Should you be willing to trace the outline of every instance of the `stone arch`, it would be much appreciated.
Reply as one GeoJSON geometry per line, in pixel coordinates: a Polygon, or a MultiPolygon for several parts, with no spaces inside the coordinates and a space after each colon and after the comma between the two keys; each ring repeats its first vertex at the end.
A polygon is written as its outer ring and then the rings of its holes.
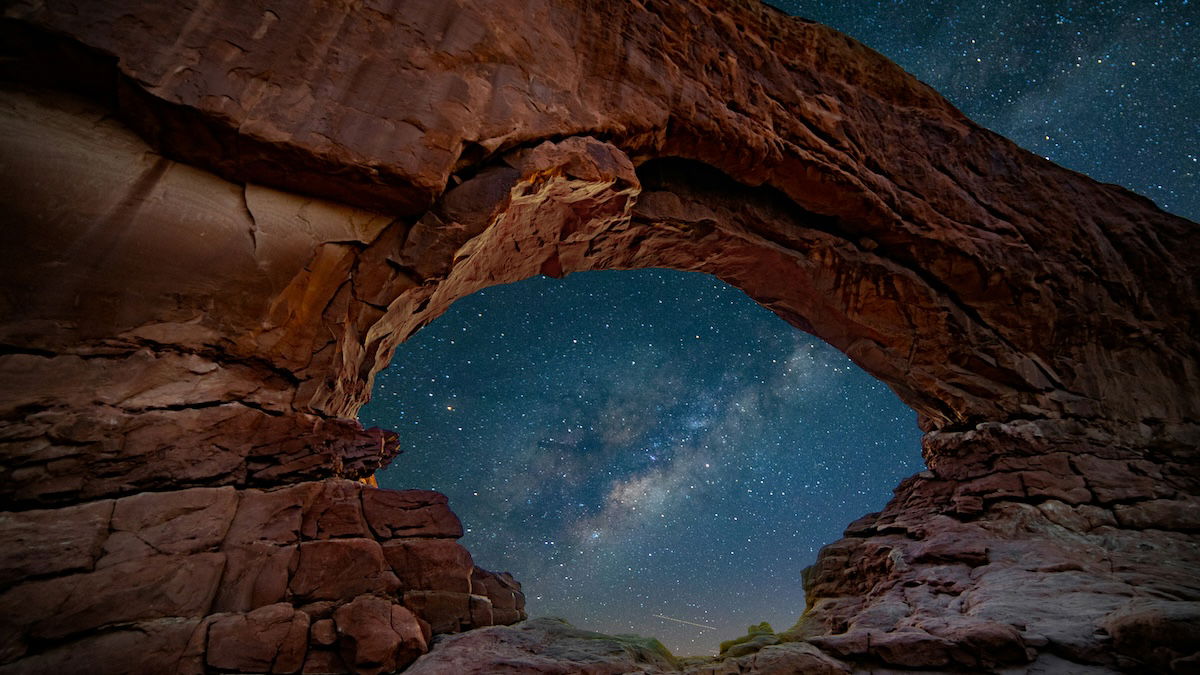
{"type": "Polygon", "coordinates": [[[1194,224],[1161,212],[1147,200],[1053,165],[970,122],[936,93],[865,47],[833,31],[753,3],[709,0],[572,3],[531,0],[523,3],[416,2],[390,13],[357,6],[302,5],[286,17],[256,3],[173,11],[49,2],[12,10],[2,29],[11,48],[5,93],[5,248],[29,254],[4,270],[5,501],[21,509],[193,486],[272,486],[316,478],[368,475],[395,450],[387,432],[360,429],[352,418],[395,345],[466,293],[488,284],[586,269],[667,266],[716,273],[792,323],[832,343],[897,391],[921,415],[929,473],[905,483],[887,512],[856,523],[809,574],[810,608],[797,635],[839,657],[916,667],[913,643],[936,644],[937,664],[980,666],[954,649],[987,638],[995,662],[1040,654],[1104,665],[1148,657],[1133,637],[1147,614],[1124,594],[1096,591],[1095,611],[1058,637],[1016,628],[999,605],[987,621],[931,627],[944,608],[932,599],[885,626],[862,623],[888,594],[944,562],[982,568],[992,552],[1065,537],[1057,526],[1135,569],[1121,582],[1135,590],[1152,569],[1173,597],[1193,597],[1195,473],[1200,250],[1194,224]],[[1185,565],[1149,562],[1135,545],[1144,527],[1173,533],[1155,544],[1185,565]],[[1117,638],[1112,649],[1087,639],[1101,623],[1117,638]],[[1102,527],[1116,528],[1117,546],[1087,538],[1102,527]],[[864,637],[871,629],[891,635],[900,647],[864,637]]]}

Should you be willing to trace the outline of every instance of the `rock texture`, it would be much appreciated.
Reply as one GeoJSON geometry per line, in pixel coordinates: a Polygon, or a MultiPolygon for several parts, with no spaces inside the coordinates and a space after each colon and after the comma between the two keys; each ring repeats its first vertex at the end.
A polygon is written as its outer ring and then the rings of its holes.
{"type": "Polygon", "coordinates": [[[425,652],[432,635],[494,624],[492,602],[507,610],[497,613],[500,621],[515,622],[525,618],[523,593],[510,577],[475,568],[468,552],[455,542],[463,530],[442,494],[418,489],[393,493],[338,478],[267,490],[221,487],[149,492],[72,507],[0,513],[0,608],[0,673],[237,672],[390,672],[407,665],[425,652]]]}
{"type": "Polygon", "coordinates": [[[1199,506],[1187,461],[1195,449],[1160,443],[1144,454],[1130,451],[1136,440],[1103,435],[1077,428],[1071,433],[1042,422],[981,425],[973,431],[930,433],[924,442],[932,469],[904,482],[885,511],[856,520],[842,540],[825,548],[817,564],[805,572],[809,609],[791,633],[843,658],[873,658],[894,666],[982,669],[1028,662],[1047,652],[1075,663],[1134,670],[1189,671],[1196,661],[1197,599],[1200,546],[1191,518],[1199,506]],[[1155,624],[1156,636],[1140,646],[1121,633],[1125,622],[1155,624]],[[954,448],[952,462],[936,456],[941,448],[954,448]],[[1155,515],[1144,521],[1129,518],[1132,512],[1155,515]]]}
{"type": "Polygon", "coordinates": [[[0,247],[20,253],[0,269],[0,489],[6,534],[0,668],[170,670],[175,668],[336,670],[392,668],[420,650],[410,613],[445,631],[521,616],[511,579],[471,574],[453,539],[451,518],[389,494],[320,479],[365,477],[391,459],[398,439],[352,420],[394,347],[466,294],[492,284],[583,270],[664,267],[712,273],[740,288],[791,323],[828,341],[890,386],[920,414],[928,471],[903,483],[885,511],[856,521],[805,576],[809,608],[779,643],[708,666],[721,672],[782,670],[795,658],[836,668],[1186,671],[1196,667],[1200,413],[1200,240],[1195,226],[1128,192],[1058,167],[975,125],[927,87],[851,38],[747,0],[418,0],[391,7],[371,2],[217,3],[48,0],[5,4],[0,59],[0,247]],[[333,497],[293,533],[268,516],[279,487],[313,489],[369,493],[360,510],[333,497]],[[147,635],[162,648],[128,657],[129,645],[147,635]]]}
{"type": "Polygon", "coordinates": [[[678,661],[656,640],[631,636],[612,636],[578,629],[559,619],[536,618],[504,630],[485,629],[473,631],[441,640],[435,650],[420,658],[405,673],[436,675],[451,673],[459,675],[489,675],[497,673],[576,673],[591,675],[618,675],[638,672],[649,673],[678,672],[678,661]]]}

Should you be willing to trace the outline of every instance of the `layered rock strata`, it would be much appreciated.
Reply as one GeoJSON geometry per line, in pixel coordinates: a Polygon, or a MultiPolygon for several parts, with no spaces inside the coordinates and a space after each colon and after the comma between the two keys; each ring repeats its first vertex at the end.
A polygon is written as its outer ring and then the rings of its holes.
{"type": "Polygon", "coordinates": [[[1018,422],[982,425],[966,432],[932,432],[924,440],[931,469],[905,481],[883,513],[867,515],[848,527],[845,538],[824,548],[817,564],[804,573],[809,606],[801,620],[783,639],[805,641],[847,661],[893,667],[978,671],[1040,663],[1051,672],[1192,672],[1200,663],[1200,576],[1200,509],[1194,452],[1198,438],[1183,444],[1133,433],[1107,436],[1077,423],[1018,422]]]}
{"type": "Polygon", "coordinates": [[[344,480],[333,479],[273,489],[195,488],[92,501],[71,507],[0,514],[0,605],[6,609],[0,619],[0,673],[226,672],[393,672],[425,653],[433,635],[523,620],[524,596],[512,578],[476,568],[468,551],[456,542],[463,529],[441,494],[423,490],[387,491],[344,480]]]}
{"type": "MultiPolygon", "coordinates": [[[[218,609],[183,588],[168,609],[128,618],[121,592],[94,581],[106,542],[94,543],[124,501],[254,494],[332,477],[366,477],[396,452],[395,437],[352,420],[394,347],[463,296],[488,285],[583,270],[665,267],[711,273],[740,288],[791,323],[828,341],[890,386],[920,414],[928,471],[902,484],[886,511],[857,521],[804,577],[810,606],[777,645],[705,666],[714,672],[765,671],[797,658],[838,668],[1184,670],[1194,667],[1199,573],[1196,450],[1200,442],[1200,240],[1195,226],[1126,191],[1060,168],[975,125],[929,88],[847,36],[748,1],[652,0],[363,3],[85,3],[51,0],[5,6],[0,114],[0,241],[13,262],[0,267],[0,496],[13,532],[48,531],[52,555],[29,533],[9,552],[4,664],[72,668],[66,654],[123,654],[131,630],[191,645],[198,625],[224,645],[194,662],[213,669],[286,669],[297,652],[339,654],[345,667],[383,668],[412,638],[407,612],[437,614],[440,628],[474,626],[481,602],[418,594],[418,586],[443,582],[414,571],[413,592],[344,590],[327,616],[284,599],[231,611],[216,631],[218,609]],[[351,640],[372,656],[345,656],[337,612],[348,625],[374,626],[351,640]],[[279,648],[227,665],[253,632],[279,648]],[[87,618],[62,635],[51,613],[87,618]],[[32,583],[45,592],[11,595],[32,583]]],[[[201,548],[150,550],[169,577],[186,565],[198,588],[234,569],[222,542],[201,548]]],[[[323,542],[370,568],[370,537],[344,534],[323,542]]],[[[403,549],[387,566],[402,580],[411,560],[453,552],[403,549]]],[[[491,594],[493,618],[520,616],[514,600],[491,594]]],[[[478,587],[512,595],[510,580],[481,576],[478,587]]]]}

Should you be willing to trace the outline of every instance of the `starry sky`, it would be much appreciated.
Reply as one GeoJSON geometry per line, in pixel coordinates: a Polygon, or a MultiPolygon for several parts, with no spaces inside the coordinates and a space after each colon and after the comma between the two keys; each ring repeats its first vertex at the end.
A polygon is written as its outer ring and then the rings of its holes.
{"type": "MultiPolygon", "coordinates": [[[[363,424],[399,430],[404,451],[380,477],[381,486],[431,488],[447,493],[467,532],[462,540],[482,568],[510,571],[524,583],[531,615],[562,616],[581,628],[657,636],[677,654],[704,654],[763,619],[779,630],[791,626],[805,605],[799,572],[854,519],[883,507],[899,480],[922,469],[915,415],[886,388],[827,345],[795,329],[716,278],[694,273],[643,269],[635,272],[592,272],[490,288],[457,302],[447,313],[398,348],[391,366],[377,376],[373,399],[359,414],[363,424]]],[[[848,32],[933,86],[973,119],[1057,163],[1144,194],[1169,211],[1200,220],[1200,123],[1200,36],[1196,6],[1188,1],[955,2],[778,0],[777,7],[848,32]]]]}

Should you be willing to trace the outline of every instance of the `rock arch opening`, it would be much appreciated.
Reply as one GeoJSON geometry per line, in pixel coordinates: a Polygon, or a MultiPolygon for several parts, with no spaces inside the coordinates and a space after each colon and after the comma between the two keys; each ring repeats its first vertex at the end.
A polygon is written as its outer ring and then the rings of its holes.
{"type": "MultiPolygon", "coordinates": [[[[413,658],[429,641],[411,611],[371,593],[396,590],[381,548],[406,537],[388,523],[403,499],[344,480],[371,474],[395,449],[390,434],[352,421],[397,343],[475,289],[542,274],[661,266],[714,274],[844,352],[919,412],[927,470],[904,482],[885,511],[856,520],[805,575],[808,609],[788,642],[741,658],[735,667],[977,669],[1035,662],[1038,669],[1187,669],[1195,662],[1198,532],[1200,241],[1194,225],[1133,194],[1050,164],[971,122],[928,87],[845,35],[753,3],[706,0],[492,3],[408,3],[392,17],[353,3],[283,15],[252,3],[205,3],[185,11],[51,0],[6,11],[0,127],[4,250],[21,254],[2,269],[3,516],[5,608],[3,665],[56,672],[130,653],[129,643],[154,636],[144,670],[255,670],[276,658],[320,668],[381,662],[367,641],[341,640],[326,622],[403,627],[373,634],[413,658]],[[289,561],[312,550],[368,552],[365,575],[316,604],[289,561]],[[240,652],[235,639],[249,625],[271,634],[270,654],[240,652]],[[279,498],[296,526],[273,530],[261,507],[279,498]],[[188,581],[188,594],[145,595],[165,578],[188,581]],[[193,517],[213,525],[202,538],[174,537],[193,517]],[[304,527],[331,504],[330,529],[304,527]],[[139,503],[149,520],[118,516],[139,503]],[[259,553],[274,561],[259,583],[259,553]],[[146,528],[160,547],[136,546],[146,528]],[[46,541],[71,544],[47,555],[46,541]]],[[[429,656],[434,670],[456,654],[464,638],[429,656]]],[[[425,496],[445,526],[456,523],[435,497],[425,496]]]]}
{"type": "Polygon", "coordinates": [[[815,561],[817,549],[841,536],[847,514],[880,511],[898,482],[921,469],[915,415],[883,386],[830,347],[784,323],[736,290],[710,276],[665,270],[582,272],[559,281],[542,278],[488,289],[466,297],[396,350],[392,365],[377,376],[372,399],[359,414],[364,423],[398,430],[404,454],[377,476],[381,487],[433,489],[447,494],[466,531],[462,542],[482,567],[510,570],[524,585],[530,615],[565,617],[578,627],[609,633],[634,632],[659,638],[677,654],[715,653],[719,643],[766,619],[780,630],[792,626],[804,606],[800,572],[815,561]],[[705,623],[709,628],[674,622],[660,616],[705,623]]]}

